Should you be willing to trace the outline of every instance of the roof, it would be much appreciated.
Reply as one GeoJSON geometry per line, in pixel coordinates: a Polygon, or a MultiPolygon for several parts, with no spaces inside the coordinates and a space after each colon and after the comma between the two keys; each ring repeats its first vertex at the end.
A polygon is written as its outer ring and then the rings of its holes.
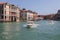
{"type": "Polygon", "coordinates": [[[33,12],[35,14],[39,14],[37,12],[33,12]]]}
{"type": "Polygon", "coordinates": [[[27,10],[19,10],[22,12],[27,12],[27,10]]]}
{"type": "Polygon", "coordinates": [[[0,4],[5,4],[7,2],[0,2],[0,4]]]}

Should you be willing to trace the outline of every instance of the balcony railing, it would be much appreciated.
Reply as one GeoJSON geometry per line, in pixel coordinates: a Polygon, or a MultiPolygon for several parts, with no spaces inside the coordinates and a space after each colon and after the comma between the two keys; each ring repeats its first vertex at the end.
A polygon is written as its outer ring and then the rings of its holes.
{"type": "Polygon", "coordinates": [[[14,9],[10,9],[10,12],[16,12],[16,10],[14,9]]]}
{"type": "Polygon", "coordinates": [[[17,16],[15,15],[8,15],[11,16],[17,16]]]}

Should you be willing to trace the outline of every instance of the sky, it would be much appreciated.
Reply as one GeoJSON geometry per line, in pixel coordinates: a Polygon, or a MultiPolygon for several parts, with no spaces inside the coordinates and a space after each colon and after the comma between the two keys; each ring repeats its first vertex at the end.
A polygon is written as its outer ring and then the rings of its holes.
{"type": "Polygon", "coordinates": [[[0,2],[7,2],[11,4],[17,5],[20,9],[26,8],[27,10],[31,10],[36,12],[41,15],[53,14],[57,13],[57,12],[60,8],[60,0],[0,0],[0,2]]]}

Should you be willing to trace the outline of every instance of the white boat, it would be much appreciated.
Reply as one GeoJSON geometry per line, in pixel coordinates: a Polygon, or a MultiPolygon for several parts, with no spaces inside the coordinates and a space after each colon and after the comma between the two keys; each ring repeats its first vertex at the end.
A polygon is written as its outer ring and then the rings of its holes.
{"type": "Polygon", "coordinates": [[[55,21],[51,20],[50,19],[49,24],[54,24],[54,22],[55,21]]]}
{"type": "Polygon", "coordinates": [[[26,28],[33,28],[34,26],[34,22],[32,21],[27,21],[26,28]]]}
{"type": "Polygon", "coordinates": [[[27,23],[23,25],[23,27],[28,28],[35,28],[40,26],[40,24],[35,24],[34,21],[27,21],[27,23]]]}

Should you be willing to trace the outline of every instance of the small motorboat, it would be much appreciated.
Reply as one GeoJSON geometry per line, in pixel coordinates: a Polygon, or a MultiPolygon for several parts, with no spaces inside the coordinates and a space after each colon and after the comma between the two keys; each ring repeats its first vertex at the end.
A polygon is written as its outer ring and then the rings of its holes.
{"type": "Polygon", "coordinates": [[[34,22],[32,21],[28,21],[26,25],[26,28],[33,28],[34,24],[34,22]]]}
{"type": "Polygon", "coordinates": [[[35,28],[41,25],[39,24],[35,24],[34,21],[27,21],[27,23],[23,25],[23,27],[28,28],[35,28]]]}

